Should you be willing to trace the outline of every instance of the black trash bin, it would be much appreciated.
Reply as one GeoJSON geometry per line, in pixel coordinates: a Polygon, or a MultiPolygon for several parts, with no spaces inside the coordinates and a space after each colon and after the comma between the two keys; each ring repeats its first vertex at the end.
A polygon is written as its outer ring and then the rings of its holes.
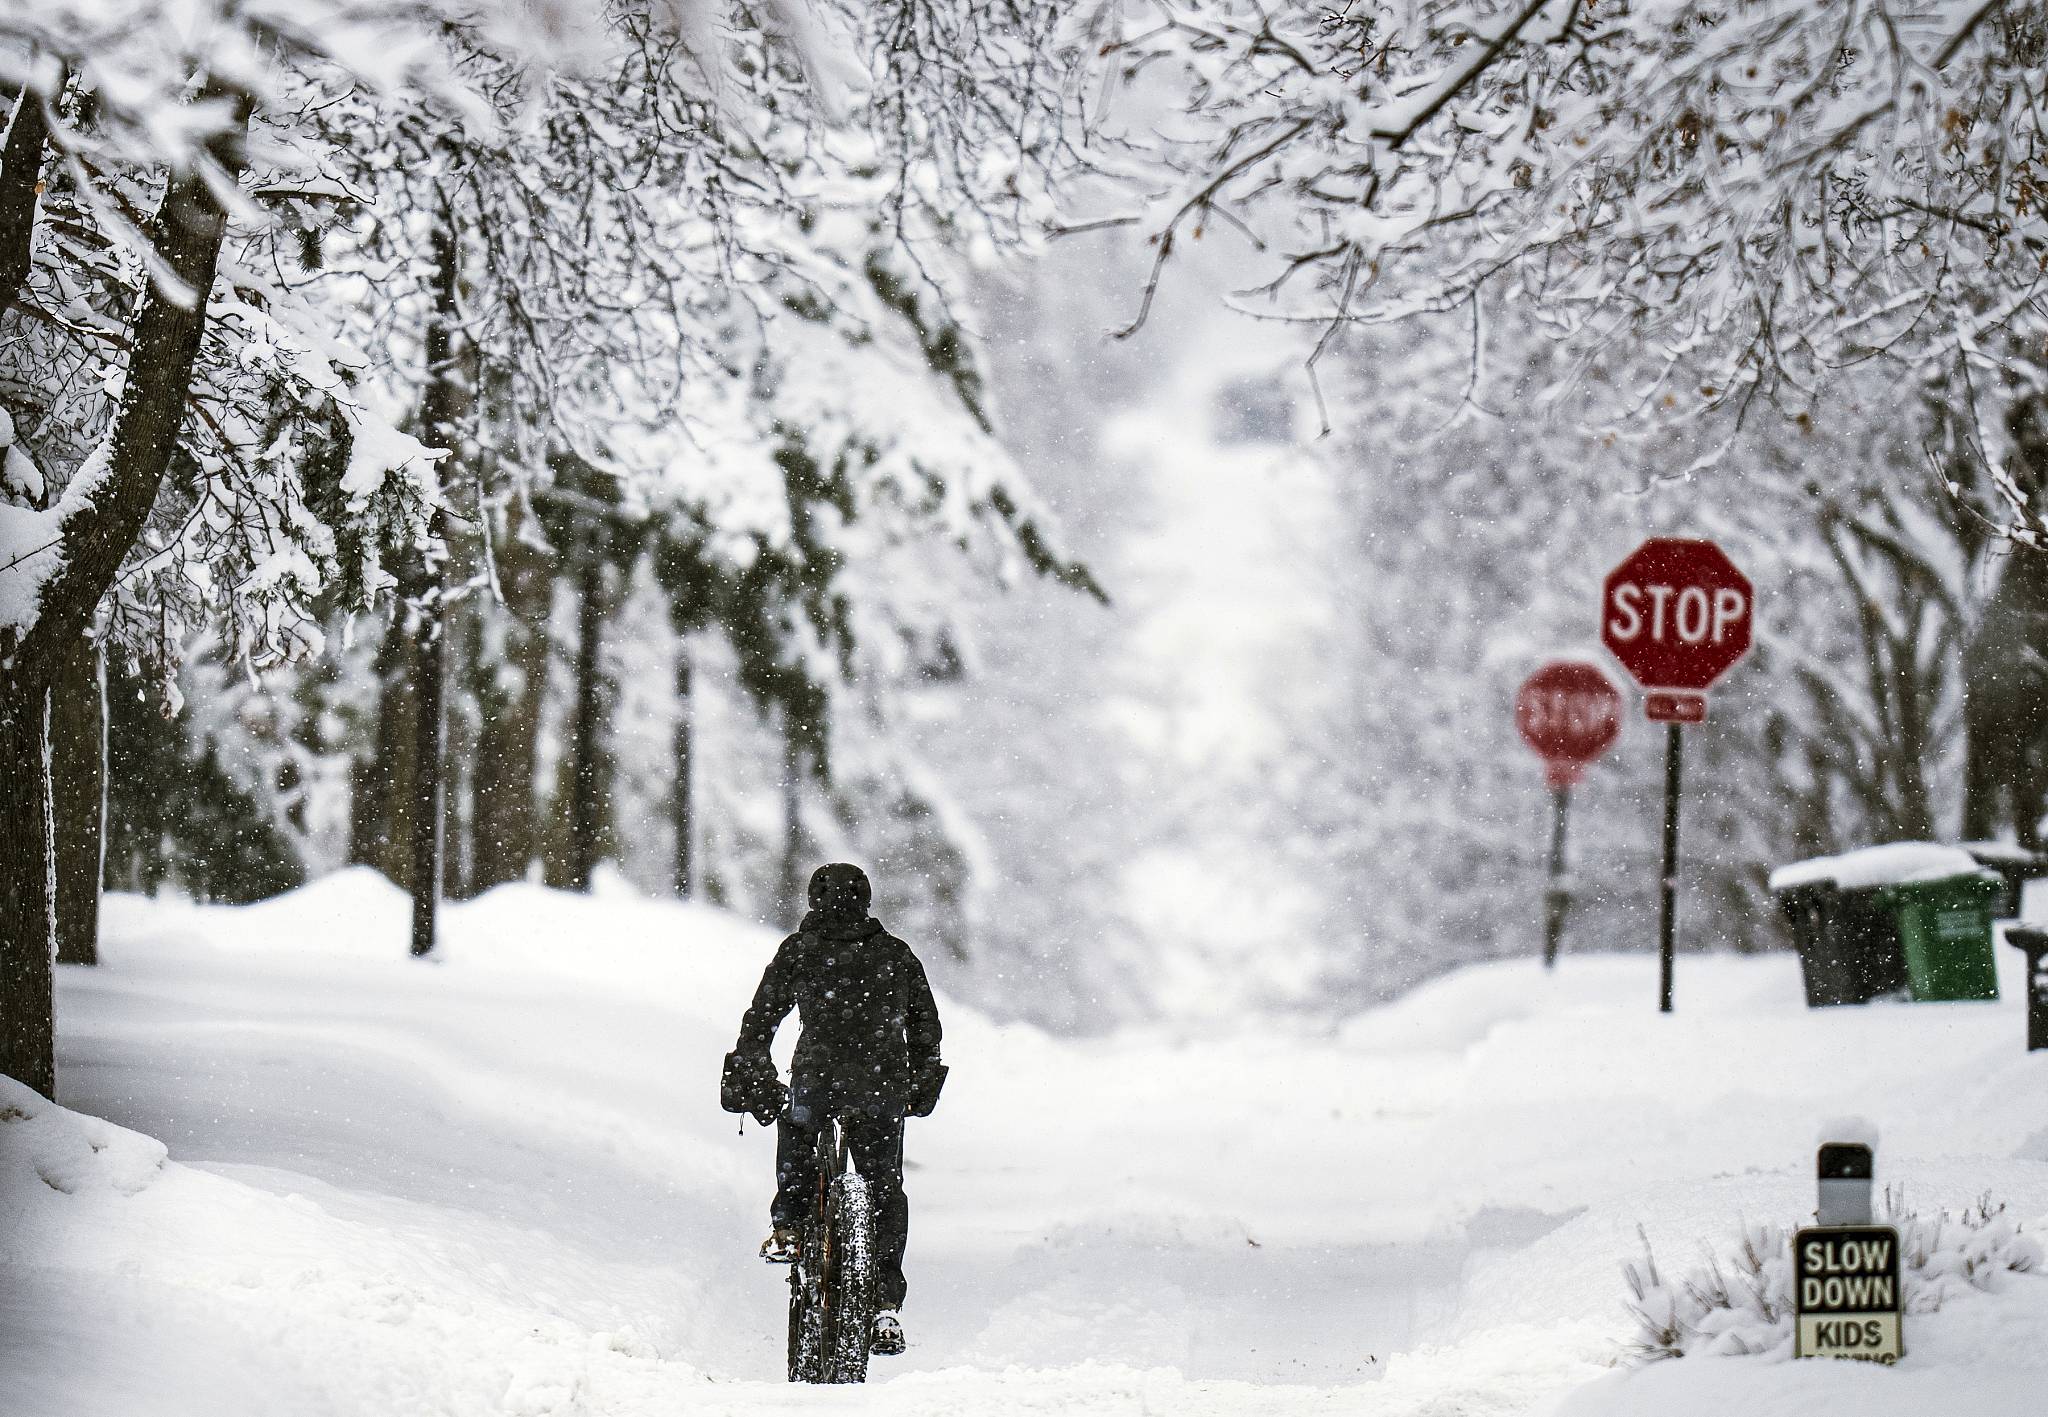
{"type": "Polygon", "coordinates": [[[1909,984],[1906,958],[1898,933],[1896,911],[1880,901],[1884,886],[1843,889],[1832,880],[1820,879],[1773,887],[1800,956],[1806,1001],[1809,1007],[1862,1004],[1881,996],[1905,990],[1909,984]]]}

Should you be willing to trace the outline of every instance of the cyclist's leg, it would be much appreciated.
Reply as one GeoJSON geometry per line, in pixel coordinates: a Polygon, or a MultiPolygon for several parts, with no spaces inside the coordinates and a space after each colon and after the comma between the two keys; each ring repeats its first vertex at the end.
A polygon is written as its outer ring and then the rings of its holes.
{"type": "Polygon", "coordinates": [[[810,1108],[792,1105],[777,1122],[777,1189],[771,1207],[771,1222],[778,1229],[794,1229],[799,1227],[810,1211],[817,1182],[815,1154],[818,1119],[810,1108]]]}
{"type": "Polygon", "coordinates": [[[847,1115],[842,1121],[857,1169],[868,1183],[875,1219],[877,1306],[887,1311],[902,1307],[906,1288],[903,1264],[908,1232],[908,1207],[903,1185],[903,1117],[881,1116],[847,1115]]]}

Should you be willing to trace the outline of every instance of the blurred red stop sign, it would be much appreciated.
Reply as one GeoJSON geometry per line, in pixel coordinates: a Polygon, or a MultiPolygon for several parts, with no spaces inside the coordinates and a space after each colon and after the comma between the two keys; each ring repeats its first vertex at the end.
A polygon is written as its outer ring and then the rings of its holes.
{"type": "Polygon", "coordinates": [[[1644,688],[1696,692],[1705,690],[1750,649],[1754,595],[1751,584],[1716,543],[1701,539],[1653,538],[1644,542],[1607,576],[1603,601],[1602,641],[1644,688]]]}
{"type": "Polygon", "coordinates": [[[1537,670],[1522,686],[1515,700],[1515,723],[1523,739],[1544,760],[1552,787],[1569,786],[1613,744],[1621,728],[1622,696],[1596,666],[1582,662],[1552,662],[1537,670]]]}

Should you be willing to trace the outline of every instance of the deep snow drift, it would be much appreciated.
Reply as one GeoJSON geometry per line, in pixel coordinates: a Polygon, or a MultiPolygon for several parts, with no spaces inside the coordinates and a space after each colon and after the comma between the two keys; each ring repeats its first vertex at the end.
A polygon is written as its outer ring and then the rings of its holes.
{"type": "Polygon", "coordinates": [[[1552,978],[1527,961],[1461,971],[1321,1038],[1145,1032],[1074,1044],[946,1007],[949,1092],[937,1118],[911,1126],[911,1352],[862,1393],[794,1391],[779,1381],[783,1287],[751,1254],[765,1224],[770,1138],[715,1110],[718,1062],[775,938],[710,909],[510,887],[449,911],[443,960],[405,960],[405,901],[379,878],[352,871],[254,908],[111,899],[103,968],[62,972],[59,1109],[17,1087],[0,1096],[0,1374],[9,1414],[628,1414],[840,1407],[896,1413],[1357,1411],[1394,1414],[2031,1414],[2048,1375],[2048,1276],[2015,1273],[1908,1322],[1909,1359],[1892,1371],[1755,1356],[1614,1367],[1633,1330],[1620,1271],[1646,1232],[1662,1263],[1680,1270],[1747,1220],[1797,1224],[1812,1210],[1811,1147],[1823,1119],[1856,1111],[1881,1126],[1880,1175],[1923,1205],[1960,1207],[1989,1191],[2033,1232],[2048,1231],[2048,1055],[2025,1056],[2012,955],[2002,1003],[1804,1011],[1793,959],[1681,959],[1675,1017],[1655,1014],[1653,958],[1567,957],[1552,978]]]}

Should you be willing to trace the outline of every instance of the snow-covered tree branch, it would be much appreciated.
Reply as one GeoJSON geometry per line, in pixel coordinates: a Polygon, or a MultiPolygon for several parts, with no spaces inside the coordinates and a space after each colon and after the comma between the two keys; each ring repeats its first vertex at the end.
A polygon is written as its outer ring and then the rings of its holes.
{"type": "MultiPolygon", "coordinates": [[[[2043,214],[2048,11],[2036,4],[1933,0],[1920,3],[1656,0],[1320,0],[1316,3],[1118,1],[1090,8],[1071,33],[1095,58],[1083,102],[1107,171],[1143,195],[1087,216],[1138,225],[1153,243],[1154,269],[1136,307],[1141,320],[1179,245],[1220,224],[1248,235],[1266,269],[1238,298],[1247,310],[1338,334],[1349,325],[1515,301],[1610,380],[1601,416],[1631,433],[1653,418],[1743,417],[1762,397],[1799,411],[1836,370],[1876,359],[1910,375],[1954,365],[1999,382],[2012,352],[2039,350],[2048,220],[2043,214]]],[[[2017,521],[2038,525],[2039,509],[2013,507],[2017,521]]]]}
{"type": "MultiPolygon", "coordinates": [[[[540,540],[535,499],[566,506],[554,470],[573,463],[612,517],[672,527],[728,580],[781,564],[761,685],[816,699],[823,677],[806,644],[846,661],[852,649],[838,568],[847,552],[922,537],[1094,590],[991,435],[968,325],[956,307],[969,268],[1036,227],[1064,149],[1062,99],[1050,60],[1053,8],[1030,0],[739,5],[619,0],[592,9],[548,3],[200,0],[173,6],[67,0],[0,16],[0,77],[16,91],[0,167],[0,275],[12,271],[5,319],[6,479],[0,506],[0,648],[11,750],[37,779],[49,676],[82,633],[145,667],[176,709],[172,675],[186,637],[211,622],[246,670],[318,654],[328,624],[400,591],[422,645],[437,645],[445,605],[475,591],[499,593],[495,549],[511,536],[540,540]],[[456,540],[477,545],[475,583],[442,587],[424,572],[456,540]]],[[[7,931],[23,997],[47,997],[44,812],[24,800],[7,931]]],[[[48,1038],[20,1040],[32,1079],[48,1038]]]]}

